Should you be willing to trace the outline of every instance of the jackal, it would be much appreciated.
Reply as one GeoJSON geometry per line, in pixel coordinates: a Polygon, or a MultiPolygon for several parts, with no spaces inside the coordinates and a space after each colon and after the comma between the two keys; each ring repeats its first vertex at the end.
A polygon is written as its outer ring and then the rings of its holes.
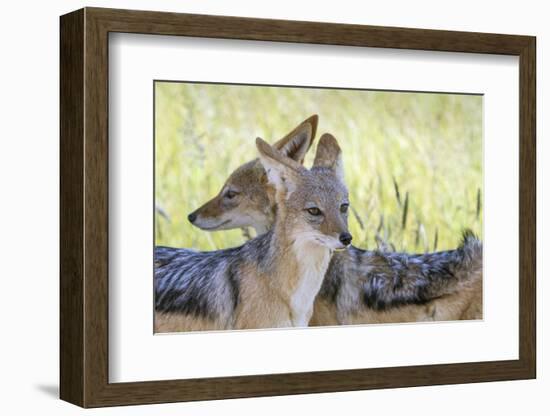
{"type": "MultiPolygon", "coordinates": [[[[376,251],[368,251],[352,246],[345,252],[334,254],[315,305],[311,325],[349,324],[438,320],[482,319],[482,244],[472,233],[465,233],[460,245],[456,250],[422,254],[391,253],[376,251]]],[[[219,194],[189,215],[189,221],[199,227],[210,231],[250,226],[260,234],[271,228],[277,207],[272,195],[272,186],[265,180],[266,174],[259,160],[254,160],[241,166],[230,175],[219,194]],[[220,226],[216,226],[212,218],[216,218],[220,226]]],[[[299,149],[288,155],[301,162],[313,142],[318,120],[317,116],[312,116],[277,143],[276,147],[285,151],[285,144],[292,143],[287,149],[299,149]]]]}
{"type": "Polygon", "coordinates": [[[162,332],[220,329],[267,328],[293,326],[307,326],[312,314],[314,300],[319,291],[334,250],[345,249],[352,239],[347,227],[348,193],[343,180],[341,152],[336,140],[330,135],[324,135],[319,143],[313,167],[309,170],[260,139],[256,141],[261,163],[265,171],[266,183],[273,187],[273,196],[276,207],[272,229],[239,247],[210,252],[196,252],[191,250],[157,247],[155,251],[155,331],[162,332]]]}
{"type": "MultiPolygon", "coordinates": [[[[204,230],[223,230],[244,227],[253,227],[258,235],[263,234],[271,228],[274,222],[275,212],[272,186],[268,185],[265,169],[258,158],[241,166],[231,174],[218,194],[199,209],[188,215],[188,220],[194,225],[204,230]]],[[[272,145],[276,149],[289,158],[301,164],[315,137],[318,121],[318,115],[314,115],[304,121],[284,137],[272,145]]]]}

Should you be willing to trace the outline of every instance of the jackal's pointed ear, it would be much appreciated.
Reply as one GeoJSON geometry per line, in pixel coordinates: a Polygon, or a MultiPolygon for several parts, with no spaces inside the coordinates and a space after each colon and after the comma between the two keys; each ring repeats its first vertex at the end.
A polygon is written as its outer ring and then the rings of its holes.
{"type": "Polygon", "coordinates": [[[256,145],[258,149],[260,162],[261,162],[266,172],[268,182],[272,184],[278,192],[285,192],[288,194],[293,192],[295,188],[297,178],[300,170],[305,169],[297,162],[284,155],[278,150],[271,146],[260,138],[256,138],[256,145]]]}
{"type": "Polygon", "coordinates": [[[305,120],[292,131],[285,136],[285,137],[273,144],[273,147],[279,150],[284,155],[292,159],[301,164],[303,164],[304,159],[307,152],[311,146],[314,140],[318,123],[318,115],[313,115],[305,120]]]}
{"type": "Polygon", "coordinates": [[[332,169],[338,178],[344,183],[344,174],[342,157],[342,153],[337,141],[331,134],[325,133],[320,138],[313,165],[315,167],[323,167],[332,169]]]}

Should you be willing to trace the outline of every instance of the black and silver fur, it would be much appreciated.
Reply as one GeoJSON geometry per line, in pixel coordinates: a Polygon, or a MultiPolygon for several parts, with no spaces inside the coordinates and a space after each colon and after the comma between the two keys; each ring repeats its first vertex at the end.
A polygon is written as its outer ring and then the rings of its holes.
{"type": "MultiPolygon", "coordinates": [[[[379,311],[414,304],[423,304],[458,290],[459,285],[474,273],[479,273],[482,268],[482,243],[468,230],[463,236],[462,242],[458,249],[424,254],[413,254],[362,250],[352,245],[347,251],[334,253],[318,296],[336,306],[340,320],[345,321],[344,316],[363,308],[379,311]]],[[[245,259],[260,261],[259,267],[268,267],[269,252],[272,232],[268,232],[236,248],[207,252],[165,247],[155,247],[155,309],[160,312],[174,312],[209,318],[229,324],[232,316],[239,303],[239,277],[235,267],[245,259]]]]}
{"type": "Polygon", "coordinates": [[[239,292],[240,280],[237,270],[237,265],[248,259],[257,262],[259,258],[259,268],[268,267],[269,252],[272,235],[271,231],[238,247],[207,252],[200,252],[188,249],[157,246],[155,250],[154,256],[155,268],[154,282],[155,298],[155,309],[159,312],[171,312],[187,314],[224,322],[228,324],[240,300],[239,292]]]}
{"type": "Polygon", "coordinates": [[[336,306],[341,320],[345,320],[345,315],[358,311],[360,307],[378,311],[383,311],[410,304],[424,304],[445,295],[451,294],[460,289],[460,284],[470,279],[473,274],[482,272],[482,243],[469,230],[463,233],[462,241],[458,249],[424,254],[413,254],[362,250],[352,246],[344,253],[336,253],[333,257],[318,296],[336,306]]]}

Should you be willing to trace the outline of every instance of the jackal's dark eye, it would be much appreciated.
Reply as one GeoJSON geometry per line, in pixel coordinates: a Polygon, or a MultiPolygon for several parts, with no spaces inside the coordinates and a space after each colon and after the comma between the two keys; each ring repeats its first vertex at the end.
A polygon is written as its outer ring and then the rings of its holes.
{"type": "Polygon", "coordinates": [[[347,203],[345,203],[341,205],[340,210],[343,213],[347,213],[349,206],[349,204],[347,203]]]}
{"type": "Polygon", "coordinates": [[[232,199],[239,194],[238,193],[238,192],[231,190],[227,190],[224,195],[225,198],[228,199],[232,199]]]}
{"type": "Polygon", "coordinates": [[[308,208],[307,210],[310,215],[317,216],[321,215],[322,213],[320,209],[316,207],[311,207],[313,208],[308,208]]]}

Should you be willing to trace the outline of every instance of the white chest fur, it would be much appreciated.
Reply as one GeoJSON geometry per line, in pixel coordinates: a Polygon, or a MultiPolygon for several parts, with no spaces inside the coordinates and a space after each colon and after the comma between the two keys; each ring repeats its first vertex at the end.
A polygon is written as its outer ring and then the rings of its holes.
{"type": "Polygon", "coordinates": [[[319,291],[331,258],[331,253],[329,249],[323,246],[310,242],[304,242],[296,241],[294,244],[294,250],[298,264],[297,282],[290,300],[292,322],[293,326],[298,326],[303,327],[307,326],[313,310],[313,305],[315,298],[319,291]]]}

